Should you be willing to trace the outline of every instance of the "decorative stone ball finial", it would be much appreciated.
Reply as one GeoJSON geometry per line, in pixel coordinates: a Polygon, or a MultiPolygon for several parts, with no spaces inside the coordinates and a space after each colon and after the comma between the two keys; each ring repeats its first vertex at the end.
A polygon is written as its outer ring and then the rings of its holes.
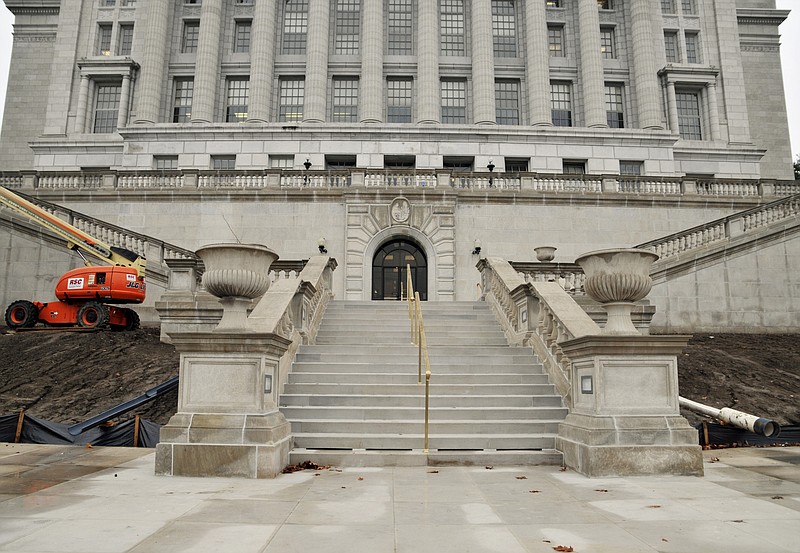
{"type": "Polygon", "coordinates": [[[590,252],[579,257],[576,261],[582,268],[587,277],[583,287],[587,294],[601,304],[608,314],[608,320],[603,330],[604,334],[624,335],[639,334],[631,319],[631,313],[636,302],[646,297],[652,286],[652,280],[649,275],[652,264],[658,259],[658,255],[648,250],[636,249],[610,249],[590,252]]]}
{"type": "Polygon", "coordinates": [[[245,330],[247,323],[247,310],[253,299],[265,294],[270,285],[269,272],[270,265],[279,258],[277,254],[265,246],[256,244],[211,244],[202,247],[195,252],[202,259],[206,269],[201,282],[208,292],[219,298],[223,308],[223,316],[215,331],[238,331],[245,330]]]}

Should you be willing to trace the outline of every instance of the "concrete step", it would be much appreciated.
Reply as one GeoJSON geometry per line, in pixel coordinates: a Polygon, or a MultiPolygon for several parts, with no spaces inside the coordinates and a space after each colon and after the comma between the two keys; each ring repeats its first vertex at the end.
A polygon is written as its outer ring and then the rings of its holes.
{"type": "MultiPolygon", "coordinates": [[[[346,395],[338,394],[282,394],[280,401],[281,408],[288,406],[320,406],[371,407],[379,406],[386,407],[411,407],[422,408],[424,404],[424,391],[406,395],[386,395],[374,394],[364,395],[350,394],[346,395]]],[[[430,404],[442,408],[484,408],[503,409],[507,407],[525,407],[552,406],[556,401],[560,404],[561,398],[552,394],[542,395],[430,395],[430,404]]]]}
{"type": "MultiPolygon", "coordinates": [[[[375,420],[327,419],[291,420],[291,426],[293,435],[329,433],[362,434],[420,435],[424,433],[424,418],[416,420],[395,420],[391,421],[375,420]]],[[[429,422],[429,435],[453,435],[458,434],[479,436],[512,434],[516,435],[557,434],[560,420],[544,420],[528,421],[511,419],[511,420],[464,421],[458,420],[434,420],[429,422]]],[[[420,409],[419,414],[424,417],[424,413],[420,409]]]]}
{"type": "MultiPolygon", "coordinates": [[[[416,348],[412,352],[401,356],[396,354],[378,354],[362,353],[358,351],[330,353],[325,352],[309,353],[303,346],[296,356],[296,363],[310,362],[341,363],[370,363],[384,365],[397,365],[399,360],[414,362],[417,357],[416,348]]],[[[473,363],[485,366],[506,365],[522,365],[531,366],[537,364],[532,355],[502,354],[485,354],[477,353],[473,355],[464,354],[456,355],[441,354],[437,351],[429,351],[429,358],[432,366],[440,364],[468,364],[473,363]]]]}
{"type": "MultiPolygon", "coordinates": [[[[420,392],[420,385],[415,384],[323,383],[286,383],[284,387],[284,395],[291,395],[309,394],[314,395],[328,395],[332,394],[345,395],[410,395],[420,392]]],[[[462,384],[444,384],[432,381],[431,388],[431,395],[442,396],[457,395],[469,395],[475,397],[485,396],[514,395],[543,395],[555,393],[552,384],[483,384],[479,386],[462,384]]]]}
{"type": "Polygon", "coordinates": [[[561,465],[563,461],[562,454],[554,449],[533,450],[529,451],[521,450],[498,451],[494,450],[468,451],[445,450],[441,451],[433,449],[426,453],[421,449],[414,449],[406,451],[379,451],[359,449],[351,450],[333,450],[296,448],[290,452],[289,459],[290,464],[297,464],[306,461],[311,461],[323,466],[350,467],[390,467],[413,466],[514,466],[561,465]]]}
{"type": "MultiPolygon", "coordinates": [[[[362,372],[296,372],[288,374],[288,382],[292,384],[313,383],[327,383],[350,384],[360,383],[371,384],[418,384],[418,371],[408,372],[376,372],[372,373],[362,372]]],[[[437,384],[455,384],[472,385],[495,384],[550,384],[547,375],[543,374],[509,373],[473,374],[441,374],[437,372],[435,376],[437,384]]]]}
{"type": "MultiPolygon", "coordinates": [[[[499,420],[522,420],[540,418],[544,420],[551,419],[563,420],[567,413],[567,409],[561,406],[561,398],[554,396],[545,396],[538,399],[539,407],[504,407],[500,409],[493,407],[460,408],[446,407],[431,407],[428,420],[499,420]]],[[[334,419],[367,420],[404,420],[424,418],[424,412],[418,407],[398,407],[378,406],[360,407],[335,405],[337,406],[284,406],[280,409],[289,420],[306,420],[327,417],[334,419]]]]}
{"type": "MultiPolygon", "coordinates": [[[[294,447],[302,448],[331,449],[411,450],[421,448],[424,443],[424,434],[374,434],[352,433],[325,433],[294,433],[294,447]]],[[[467,434],[429,434],[429,449],[470,450],[531,450],[554,449],[555,435],[505,434],[483,435],[467,434]]]]}
{"type": "MultiPolygon", "coordinates": [[[[359,346],[355,348],[351,345],[327,344],[304,345],[298,353],[306,355],[321,354],[329,355],[340,354],[386,355],[390,355],[395,359],[402,360],[407,358],[415,359],[418,353],[418,347],[406,341],[398,344],[377,344],[369,342],[368,338],[364,338],[359,346]]],[[[529,350],[522,348],[514,348],[506,346],[457,345],[445,345],[433,347],[429,345],[428,351],[430,356],[467,356],[471,358],[476,355],[480,356],[503,357],[523,357],[530,360],[532,356],[529,350]]]]}
{"type": "MultiPolygon", "coordinates": [[[[418,365],[416,361],[403,363],[390,363],[382,364],[370,362],[353,363],[343,362],[332,362],[306,361],[293,364],[293,374],[305,372],[346,373],[396,373],[418,375],[418,365]]],[[[438,363],[431,367],[435,377],[452,374],[485,374],[483,373],[538,375],[543,374],[542,364],[533,362],[529,364],[502,364],[498,363],[493,365],[438,363]]]]}

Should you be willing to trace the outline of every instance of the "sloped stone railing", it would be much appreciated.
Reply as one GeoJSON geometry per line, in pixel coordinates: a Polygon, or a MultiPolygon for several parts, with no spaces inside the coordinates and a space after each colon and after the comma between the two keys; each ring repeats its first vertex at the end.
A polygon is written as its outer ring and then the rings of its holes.
{"type": "Polygon", "coordinates": [[[785,198],[689,229],[635,246],[635,248],[648,249],[659,255],[661,261],[754,231],[776,222],[783,221],[800,215],[800,193],[785,198]]]}
{"type": "Polygon", "coordinates": [[[483,294],[482,299],[489,303],[502,327],[510,345],[531,347],[543,364],[553,384],[565,400],[567,407],[571,406],[572,397],[571,372],[570,362],[561,349],[558,343],[571,339],[600,333],[600,328],[558,283],[536,281],[527,283],[505,259],[489,257],[480,261],[477,266],[481,274],[483,294]]]}
{"type": "Polygon", "coordinates": [[[56,190],[176,190],[187,189],[207,190],[332,189],[345,189],[353,187],[399,189],[452,189],[456,191],[494,191],[498,193],[524,191],[558,194],[616,194],[676,197],[696,196],[750,198],[784,196],[800,193],[800,181],[704,179],[650,176],[637,177],[614,175],[550,174],[530,172],[491,173],[487,172],[454,172],[446,169],[412,170],[378,170],[355,168],[344,170],[315,170],[275,169],[218,171],[190,169],[165,171],[151,170],[112,170],[84,172],[0,172],[0,184],[10,188],[56,190]]]}

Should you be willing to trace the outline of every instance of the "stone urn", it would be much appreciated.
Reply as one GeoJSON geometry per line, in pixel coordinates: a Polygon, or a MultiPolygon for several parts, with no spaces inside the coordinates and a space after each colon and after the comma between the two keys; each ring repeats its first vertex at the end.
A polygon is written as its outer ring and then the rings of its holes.
{"type": "Polygon", "coordinates": [[[270,286],[269,269],[272,263],[278,259],[278,255],[267,247],[256,244],[228,244],[212,244],[201,247],[196,252],[206,266],[201,281],[207,291],[218,298],[223,307],[222,319],[214,331],[241,331],[247,328],[247,311],[254,299],[264,294],[270,286]]]}
{"type": "Polygon", "coordinates": [[[639,334],[632,322],[631,314],[636,302],[646,297],[652,287],[652,280],[649,276],[652,264],[658,259],[658,255],[648,250],[636,249],[610,249],[590,252],[579,257],[576,261],[582,268],[586,276],[584,289],[591,298],[599,302],[609,315],[602,334],[621,335],[635,335],[639,334]]]}
{"type": "Polygon", "coordinates": [[[536,255],[537,260],[541,262],[549,262],[553,260],[555,256],[555,252],[558,248],[551,246],[542,246],[534,248],[536,255]]]}

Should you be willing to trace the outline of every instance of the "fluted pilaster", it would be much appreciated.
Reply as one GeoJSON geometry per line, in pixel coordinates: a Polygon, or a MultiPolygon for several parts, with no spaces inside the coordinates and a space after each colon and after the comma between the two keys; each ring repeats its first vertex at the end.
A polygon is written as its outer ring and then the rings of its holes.
{"type": "Polygon", "coordinates": [[[550,98],[549,49],[545,2],[532,1],[524,4],[527,35],[526,46],[526,59],[528,103],[530,107],[530,124],[540,126],[552,126],[550,98]]]}
{"type": "Polygon", "coordinates": [[[417,23],[419,31],[417,35],[418,85],[419,96],[418,107],[418,123],[426,124],[441,122],[441,90],[439,72],[439,52],[440,46],[438,20],[438,2],[418,2],[418,14],[417,23]]]}
{"type": "Polygon", "coordinates": [[[81,134],[86,132],[86,117],[88,106],[88,99],[90,84],[90,79],[86,74],[81,77],[75,127],[75,132],[81,134]]]}
{"type": "Polygon", "coordinates": [[[472,56],[472,70],[475,124],[482,125],[492,125],[496,123],[495,85],[492,19],[491,0],[472,0],[472,38],[471,42],[472,56]]]}
{"type": "Polygon", "coordinates": [[[654,45],[654,37],[658,35],[654,32],[651,22],[651,9],[657,9],[650,0],[632,0],[631,5],[632,35],[633,43],[633,80],[637,98],[639,125],[641,128],[663,130],[660,101],[661,95],[657,75],[654,45]]]}
{"type": "Polygon", "coordinates": [[[249,115],[248,122],[263,123],[269,120],[275,57],[275,41],[277,14],[277,0],[258,0],[255,5],[254,19],[252,24],[251,57],[250,95],[248,111],[249,115]]]}
{"type": "Polygon", "coordinates": [[[304,118],[304,122],[324,122],[326,118],[328,72],[330,0],[309,0],[309,21],[307,47],[304,118]]]}
{"type": "MultiPolygon", "coordinates": [[[[142,67],[138,93],[137,116],[133,124],[153,124],[159,121],[168,53],[167,48],[171,18],[170,16],[172,3],[161,0],[147,0],[143,10],[145,15],[142,19],[137,18],[137,22],[142,21],[137,27],[146,29],[145,41],[146,47],[142,49],[144,53],[141,65],[142,67]]],[[[137,10],[142,10],[142,5],[137,10]]]]}
{"type": "Polygon", "coordinates": [[[361,121],[365,123],[380,123],[383,118],[383,69],[384,17],[383,2],[365,0],[362,4],[363,14],[362,43],[362,75],[361,98],[361,121]]]}
{"type": "Polygon", "coordinates": [[[220,43],[221,21],[223,6],[223,0],[205,0],[202,5],[196,64],[196,69],[192,110],[192,123],[211,123],[214,118],[214,109],[216,105],[216,95],[220,77],[220,43]]]}
{"type": "Polygon", "coordinates": [[[607,127],[607,120],[604,105],[604,88],[603,65],[600,47],[600,30],[597,0],[578,0],[579,18],[580,65],[579,71],[584,108],[584,117],[585,125],[589,127],[607,127]]]}
{"type": "Polygon", "coordinates": [[[712,140],[716,141],[721,139],[721,132],[719,114],[719,109],[717,97],[717,89],[715,83],[708,83],[706,90],[706,94],[708,98],[708,106],[709,120],[712,140]]]}
{"type": "Polygon", "coordinates": [[[667,82],[667,92],[668,116],[669,128],[673,133],[678,134],[679,132],[679,123],[677,106],[675,86],[673,82],[667,82]]]}

